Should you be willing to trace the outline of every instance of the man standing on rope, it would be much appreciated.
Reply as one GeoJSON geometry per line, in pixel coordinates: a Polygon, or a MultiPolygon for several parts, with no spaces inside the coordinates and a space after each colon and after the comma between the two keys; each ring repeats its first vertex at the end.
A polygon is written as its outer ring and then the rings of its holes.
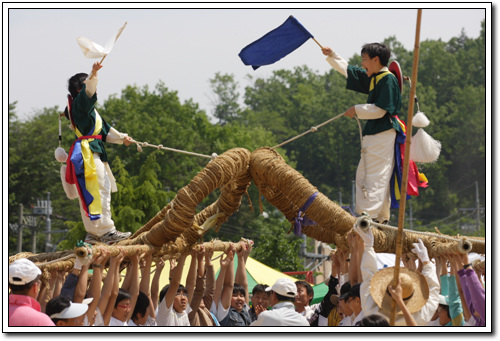
{"type": "Polygon", "coordinates": [[[81,215],[87,234],[85,242],[93,244],[97,242],[112,244],[118,241],[129,237],[132,233],[117,231],[111,216],[111,191],[117,192],[115,180],[107,161],[107,156],[103,142],[130,145],[132,139],[128,135],[119,132],[102,119],[95,108],[95,104],[97,100],[96,90],[97,84],[97,72],[103,66],[97,61],[93,66],[91,78],[85,73],[74,74],[68,81],[68,106],[63,114],[71,121],[70,128],[74,130],[77,137],[70,150],[67,160],[66,183],[75,184],[78,190],[81,215]]]}
{"type": "Polygon", "coordinates": [[[364,210],[374,221],[388,223],[390,216],[391,199],[390,190],[390,182],[394,164],[394,150],[396,133],[400,128],[396,118],[401,108],[401,92],[396,77],[389,71],[387,67],[391,52],[387,46],[377,43],[363,45],[361,52],[362,62],[360,67],[350,65],[329,47],[324,47],[322,51],[331,66],[347,78],[347,89],[368,94],[367,104],[358,104],[349,108],[343,115],[353,118],[356,113],[358,118],[367,120],[363,130],[361,157],[356,174],[356,213],[361,215],[364,210]]]}

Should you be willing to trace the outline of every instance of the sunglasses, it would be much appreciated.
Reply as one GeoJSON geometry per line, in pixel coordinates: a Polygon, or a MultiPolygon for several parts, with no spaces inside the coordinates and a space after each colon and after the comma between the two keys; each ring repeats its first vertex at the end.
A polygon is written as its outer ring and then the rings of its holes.
{"type": "Polygon", "coordinates": [[[130,310],[131,309],[131,305],[129,304],[125,305],[118,305],[116,306],[126,310],[130,310]]]}

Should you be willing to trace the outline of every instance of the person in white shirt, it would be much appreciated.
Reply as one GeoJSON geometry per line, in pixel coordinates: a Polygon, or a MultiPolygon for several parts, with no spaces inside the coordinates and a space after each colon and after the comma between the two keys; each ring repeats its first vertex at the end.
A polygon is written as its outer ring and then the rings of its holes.
{"type": "Polygon", "coordinates": [[[352,318],[353,312],[350,307],[346,302],[348,298],[350,289],[351,287],[350,282],[345,282],[342,286],[340,290],[341,291],[341,295],[339,297],[339,306],[344,316],[342,320],[339,323],[338,327],[351,326],[352,324],[352,318]]]}
{"type": "Polygon", "coordinates": [[[184,253],[179,257],[177,265],[174,270],[170,283],[167,287],[165,296],[158,305],[158,313],[156,317],[157,326],[190,326],[188,315],[190,311],[188,304],[187,291],[184,286],[180,284],[180,282],[184,265],[188,253],[184,253]]]}
{"type": "MultiPolygon", "coordinates": [[[[434,264],[430,262],[426,247],[421,239],[417,243],[413,243],[414,248],[412,250],[418,257],[423,264],[422,272],[411,271],[406,268],[400,268],[400,276],[408,276],[411,278],[402,282],[409,285],[403,289],[403,300],[405,304],[417,325],[427,325],[437,309],[439,302],[440,285],[436,273],[434,264]]],[[[364,243],[364,251],[361,264],[361,268],[363,281],[360,288],[361,305],[363,311],[366,316],[373,314],[379,314],[389,319],[392,299],[388,290],[388,287],[392,282],[395,267],[385,268],[379,271],[377,268],[377,259],[373,244],[374,240],[371,228],[364,230],[355,225],[354,229],[362,239],[364,243]]],[[[405,326],[406,322],[400,309],[396,314],[395,326],[405,326]]]]}
{"type": "Polygon", "coordinates": [[[310,326],[306,318],[295,311],[295,307],[293,303],[297,294],[297,288],[294,282],[289,279],[282,278],[277,280],[273,286],[266,288],[266,291],[270,292],[270,302],[272,306],[272,310],[264,311],[259,314],[257,320],[250,324],[250,326],[310,326]]]}
{"type": "Polygon", "coordinates": [[[364,317],[364,316],[361,304],[360,291],[360,283],[353,285],[350,289],[348,297],[346,302],[349,306],[353,312],[352,318],[353,318],[352,322],[352,326],[358,326],[360,322],[364,317]]]}
{"type": "Polygon", "coordinates": [[[310,304],[314,296],[314,291],[312,287],[308,282],[304,281],[296,281],[295,284],[297,288],[297,295],[294,302],[295,310],[304,317],[308,320],[314,313],[315,308],[318,304],[313,307],[310,304]]]}

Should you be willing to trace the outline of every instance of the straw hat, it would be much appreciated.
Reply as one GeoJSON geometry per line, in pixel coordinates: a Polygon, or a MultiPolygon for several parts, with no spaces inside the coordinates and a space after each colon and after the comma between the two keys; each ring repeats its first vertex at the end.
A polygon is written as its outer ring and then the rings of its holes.
{"type": "MultiPolygon", "coordinates": [[[[421,273],[411,271],[406,268],[400,268],[400,281],[403,291],[402,296],[406,306],[411,313],[419,311],[425,304],[429,297],[429,288],[426,279],[421,273]]],[[[390,314],[392,298],[388,290],[388,286],[392,284],[394,273],[394,267],[389,267],[378,271],[372,278],[371,283],[371,294],[375,302],[384,313],[390,314]]],[[[401,310],[396,304],[396,314],[402,314],[401,310]]]]}

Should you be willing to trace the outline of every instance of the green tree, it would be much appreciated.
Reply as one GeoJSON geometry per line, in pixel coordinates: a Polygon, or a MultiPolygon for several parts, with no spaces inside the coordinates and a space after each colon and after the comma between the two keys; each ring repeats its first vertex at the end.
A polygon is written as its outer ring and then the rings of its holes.
{"type": "Polygon", "coordinates": [[[240,116],[240,107],[238,102],[239,98],[238,88],[239,84],[234,79],[234,74],[222,74],[218,71],[212,80],[210,78],[210,85],[212,90],[216,97],[214,104],[214,117],[219,118],[219,124],[224,124],[232,121],[240,116]]]}

